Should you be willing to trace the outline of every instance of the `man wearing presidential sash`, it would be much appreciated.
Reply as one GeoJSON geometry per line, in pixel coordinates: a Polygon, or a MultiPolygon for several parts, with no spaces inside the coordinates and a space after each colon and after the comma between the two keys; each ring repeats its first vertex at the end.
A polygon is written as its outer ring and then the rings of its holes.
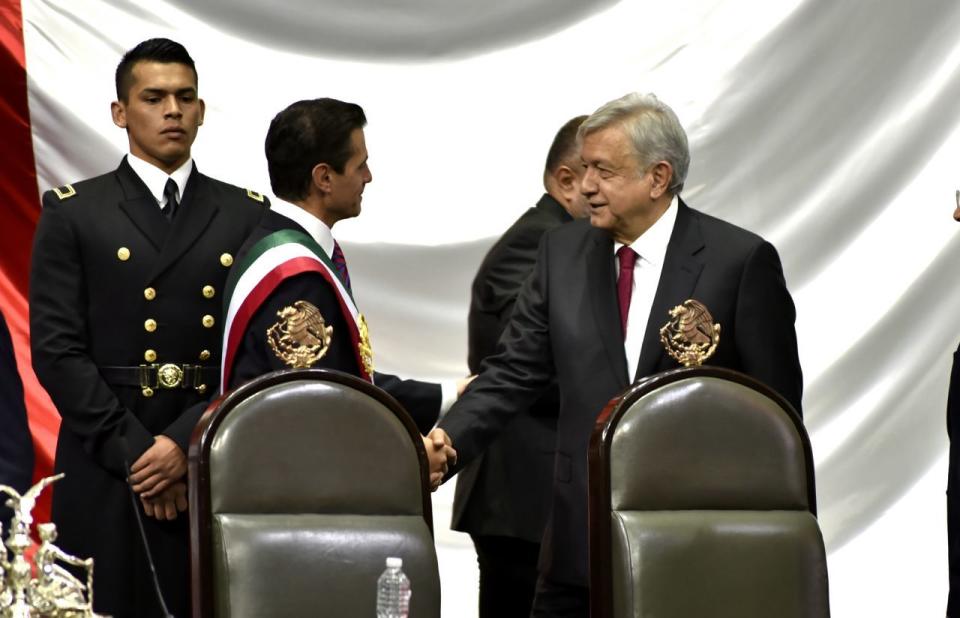
{"type": "Polygon", "coordinates": [[[456,397],[455,386],[405,380],[375,372],[372,346],[367,325],[354,300],[345,257],[331,230],[338,221],[359,215],[364,187],[371,179],[364,136],[365,115],[360,106],[328,98],[295,102],[277,115],[271,124],[264,144],[275,201],[259,227],[241,249],[227,283],[224,346],[222,361],[222,387],[224,392],[258,376],[278,369],[313,367],[340,370],[368,380],[391,393],[405,406],[422,432],[427,432],[434,425],[442,408],[448,407],[456,397]]]}

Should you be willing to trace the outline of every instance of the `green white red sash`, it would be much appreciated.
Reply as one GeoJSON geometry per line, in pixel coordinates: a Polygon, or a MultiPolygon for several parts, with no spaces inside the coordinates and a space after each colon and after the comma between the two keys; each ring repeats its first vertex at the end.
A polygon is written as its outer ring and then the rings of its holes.
{"type": "Polygon", "coordinates": [[[307,272],[315,272],[324,277],[334,290],[346,320],[361,377],[372,382],[372,376],[361,354],[361,326],[366,329],[350,292],[346,289],[329,257],[315,240],[302,232],[291,230],[282,230],[273,233],[257,242],[247,255],[237,264],[228,281],[225,297],[226,318],[224,325],[223,349],[221,371],[221,394],[228,387],[236,354],[252,317],[277,287],[287,278],[307,272]]]}

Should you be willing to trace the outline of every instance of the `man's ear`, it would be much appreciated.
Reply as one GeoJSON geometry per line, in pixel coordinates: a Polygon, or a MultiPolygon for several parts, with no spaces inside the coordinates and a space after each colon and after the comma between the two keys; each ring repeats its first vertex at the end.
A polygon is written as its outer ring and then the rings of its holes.
{"type": "Polygon", "coordinates": [[[553,175],[561,189],[565,192],[571,191],[579,193],[579,181],[578,177],[570,167],[566,165],[561,165],[554,171],[553,175]]]}
{"type": "Polygon", "coordinates": [[[114,124],[120,128],[127,129],[127,124],[125,106],[124,102],[118,101],[111,102],[111,114],[114,124]]]}
{"type": "Polygon", "coordinates": [[[198,99],[199,105],[199,119],[198,126],[204,125],[203,123],[205,112],[205,101],[202,99],[198,99]]]}
{"type": "Polygon", "coordinates": [[[659,199],[664,193],[666,193],[672,182],[673,174],[672,166],[667,161],[659,161],[652,166],[651,171],[652,176],[651,193],[651,199],[659,199]]]}
{"type": "Polygon", "coordinates": [[[312,180],[315,187],[323,194],[329,194],[332,190],[332,169],[327,163],[319,163],[312,169],[312,180]]]}

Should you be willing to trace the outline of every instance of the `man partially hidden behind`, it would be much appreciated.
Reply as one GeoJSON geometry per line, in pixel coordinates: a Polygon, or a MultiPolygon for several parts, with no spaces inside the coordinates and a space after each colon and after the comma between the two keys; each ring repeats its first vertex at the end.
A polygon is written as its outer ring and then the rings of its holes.
{"type": "MultiPolygon", "coordinates": [[[[452,529],[470,533],[477,553],[480,575],[479,618],[529,617],[537,578],[537,561],[550,503],[559,394],[555,384],[514,420],[480,457],[459,473],[453,505],[452,529]]],[[[473,282],[468,323],[468,363],[471,374],[480,373],[482,361],[496,352],[496,344],[508,322],[521,286],[534,267],[539,243],[545,232],[587,214],[587,203],[580,189],[582,170],[576,132],[586,116],[579,116],[566,122],[556,135],[548,152],[543,177],[545,194],[508,229],[486,255],[473,282]]]]}
{"type": "MultiPolygon", "coordinates": [[[[948,562],[949,574],[948,602],[946,616],[950,618],[960,618],[960,438],[954,433],[960,429],[960,346],[955,353],[949,386],[947,409],[947,431],[949,442],[947,500],[948,562]]],[[[957,203],[953,218],[960,222],[960,191],[956,192],[957,203]]]]}
{"type": "Polygon", "coordinates": [[[328,98],[295,102],[275,116],[267,133],[265,149],[272,189],[278,199],[241,250],[228,282],[225,349],[222,382],[225,390],[277,369],[314,367],[336,369],[370,381],[396,397],[410,413],[422,433],[430,430],[441,412],[455,400],[455,384],[442,385],[399,378],[374,371],[373,346],[366,322],[354,299],[345,257],[331,230],[338,221],[360,215],[363,187],[372,180],[363,130],[367,120],[359,105],[328,98]]]}
{"type": "Polygon", "coordinates": [[[710,364],[742,371],[770,385],[800,411],[802,380],[795,329],[795,310],[775,248],[759,236],[688,207],[679,197],[690,161],[686,135],[673,111],[653,95],[631,94],[598,108],[580,127],[582,164],[586,167],[580,188],[589,201],[589,220],[561,226],[545,234],[533,272],[523,285],[497,353],[485,363],[481,374],[430,435],[434,442],[447,441],[465,464],[475,458],[504,427],[556,381],[560,394],[551,512],[540,555],[539,574],[532,616],[588,616],[589,610],[587,543],[587,452],[595,419],[606,403],[636,380],[677,366],[660,344],[659,329],[669,318],[667,311],[691,298],[703,303],[724,332],[710,364]]]}
{"type": "Polygon", "coordinates": [[[194,63],[180,43],[154,38],[138,45],[125,55],[116,70],[117,101],[111,103],[114,123],[127,132],[130,152],[113,172],[46,192],[34,242],[30,292],[31,340],[35,372],[62,416],[54,469],[67,475],[54,486],[52,515],[59,531],[59,545],[71,555],[95,559],[94,610],[118,617],[163,616],[135,515],[142,508],[145,535],[169,611],[178,617],[189,615],[188,519],[177,514],[186,510],[186,453],[191,432],[202,410],[200,403],[219,389],[220,305],[232,257],[266,210],[263,196],[202,175],[191,160],[191,148],[205,114],[194,63]]]}

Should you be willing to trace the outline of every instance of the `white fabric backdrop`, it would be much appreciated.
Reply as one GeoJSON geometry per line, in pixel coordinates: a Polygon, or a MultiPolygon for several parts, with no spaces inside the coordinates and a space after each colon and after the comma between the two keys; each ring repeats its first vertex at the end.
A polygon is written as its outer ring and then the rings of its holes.
{"type": "MultiPolygon", "coordinates": [[[[122,52],[147,37],[166,36],[184,43],[197,62],[207,115],[193,154],[203,172],[269,193],[262,143],[271,116],[295,99],[329,96],[361,103],[369,116],[367,135],[374,181],[366,190],[362,217],[338,225],[361,305],[369,317],[379,367],[426,379],[464,374],[468,284],[486,248],[537,196],[545,150],[559,124],[630,90],[653,91],[674,107],[691,137],[692,166],[684,197],[691,205],[759,232],[778,246],[797,306],[801,358],[806,376],[805,415],[816,456],[821,523],[828,546],[833,616],[942,616],[946,595],[945,452],[944,410],[951,355],[959,334],[960,288],[949,284],[960,250],[951,219],[960,150],[960,4],[953,0],[907,2],[855,0],[677,0],[666,4],[639,0],[392,0],[317,1],[169,0],[141,4],[114,0],[23,0],[30,102],[40,189],[111,170],[127,147],[125,136],[109,119],[114,69],[122,52]]],[[[446,531],[452,490],[447,486],[434,501],[444,585],[444,616],[473,615],[476,573],[467,537],[446,531]]]]}

